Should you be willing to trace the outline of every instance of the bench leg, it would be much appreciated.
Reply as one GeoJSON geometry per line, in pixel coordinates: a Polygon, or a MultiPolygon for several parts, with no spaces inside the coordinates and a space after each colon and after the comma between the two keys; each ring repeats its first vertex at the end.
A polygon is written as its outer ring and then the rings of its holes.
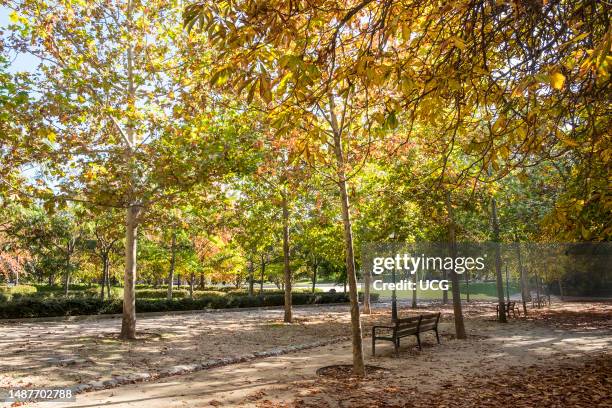
{"type": "Polygon", "coordinates": [[[440,344],[440,340],[438,330],[436,327],[435,332],[437,340],[437,343],[440,344]]]}
{"type": "Polygon", "coordinates": [[[419,351],[420,350],[422,350],[420,339],[419,333],[416,334],[418,346],[419,351]]]}
{"type": "Polygon", "coordinates": [[[400,340],[398,337],[394,342],[394,349],[396,357],[399,357],[399,352],[400,340]]]}
{"type": "Polygon", "coordinates": [[[372,355],[374,358],[375,354],[375,337],[372,337],[372,355]]]}

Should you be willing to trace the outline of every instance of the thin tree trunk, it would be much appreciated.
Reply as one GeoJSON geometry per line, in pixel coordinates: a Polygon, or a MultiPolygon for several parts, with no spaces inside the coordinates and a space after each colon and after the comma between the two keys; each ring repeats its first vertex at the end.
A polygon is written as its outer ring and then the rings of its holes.
{"type": "Polygon", "coordinates": [[[340,130],[335,113],[334,95],[329,94],[330,122],[332,126],[337,169],[338,184],[341,202],[342,216],[344,231],[345,250],[346,260],[346,271],[349,287],[352,341],[353,367],[354,374],[358,376],[365,376],[365,368],[362,344],[362,332],[358,299],[357,283],[353,247],[353,240],[349,201],[345,169],[344,154],[340,130]]]}
{"type": "Polygon", "coordinates": [[[502,261],[501,256],[499,224],[497,213],[497,207],[495,198],[491,198],[491,221],[493,233],[493,240],[495,247],[495,266],[497,286],[499,314],[498,317],[499,322],[506,323],[507,321],[505,306],[502,270],[502,261]]]}
{"type": "Polygon", "coordinates": [[[101,287],[100,296],[101,300],[104,300],[105,296],[105,291],[107,276],[107,262],[106,258],[107,258],[106,254],[103,254],[102,257],[103,264],[102,273],[101,287]]]}
{"type": "MultiPolygon", "coordinates": [[[[453,269],[450,273],[453,303],[454,319],[456,335],[456,339],[467,339],[462,311],[459,282],[459,278],[457,274],[453,269]]],[[[446,205],[449,219],[448,228],[448,235],[450,254],[451,258],[456,259],[457,257],[456,234],[456,230],[453,207],[452,209],[451,195],[448,190],[446,193],[446,205]]]]}
{"type": "Polygon", "coordinates": [[[285,190],[282,194],[282,207],[283,229],[283,250],[284,272],[284,322],[288,323],[292,323],[292,307],[291,278],[289,244],[289,212],[287,198],[287,193],[285,190]]]}
{"type": "Polygon", "coordinates": [[[19,260],[19,256],[16,256],[16,266],[14,271],[15,275],[15,285],[18,286],[19,286],[20,282],[20,273],[19,271],[20,267],[19,260]]]}
{"type": "Polygon", "coordinates": [[[411,275],[414,282],[414,284],[412,292],[412,298],[411,307],[414,309],[418,308],[417,307],[417,295],[418,275],[418,271],[415,271],[415,274],[411,275]]]}
{"type": "Polygon", "coordinates": [[[470,296],[469,277],[469,271],[467,268],[466,271],[464,273],[465,277],[466,289],[466,300],[469,304],[470,300],[470,296]]]}
{"type": "Polygon", "coordinates": [[[315,260],[313,267],[312,289],[312,291],[313,295],[315,292],[317,280],[318,264],[319,263],[315,260]]]}
{"type": "Polygon", "coordinates": [[[265,269],[266,264],[265,261],[265,254],[262,254],[261,257],[261,274],[260,289],[259,293],[262,294],[263,294],[263,288],[265,269]]]}
{"type": "Polygon", "coordinates": [[[195,278],[193,271],[190,276],[189,287],[190,300],[191,299],[193,299],[194,286],[195,278]]]}
{"type": "Polygon", "coordinates": [[[169,273],[168,277],[167,300],[172,300],[173,294],[173,285],[175,268],[176,252],[176,232],[173,232],[171,240],[171,259],[169,273]]]}
{"type": "Polygon", "coordinates": [[[124,288],[123,311],[121,334],[121,339],[136,339],[136,321],[135,298],[135,288],[137,267],[136,263],[137,255],[137,241],[138,217],[140,210],[139,205],[131,204],[127,211],[126,220],[126,260],[124,280],[124,288]]]}
{"type": "MultiPolygon", "coordinates": [[[[448,289],[444,290],[443,289],[442,298],[442,302],[444,305],[448,304],[448,289]]],[[[442,272],[443,276],[443,280],[448,280],[448,274],[446,270],[443,270],[442,272]]]]}
{"type": "Polygon", "coordinates": [[[67,256],[66,261],[66,271],[64,283],[64,295],[68,297],[70,282],[70,278],[71,258],[71,253],[70,244],[68,244],[67,256]]]}
{"type": "Polygon", "coordinates": [[[200,283],[199,285],[201,290],[204,290],[205,286],[205,277],[203,272],[201,272],[200,275],[200,283]]]}
{"type": "Polygon", "coordinates": [[[110,260],[107,256],[106,263],[106,283],[107,295],[108,299],[111,299],[111,292],[110,273],[110,260]]]}
{"type": "Polygon", "coordinates": [[[520,244],[517,239],[516,249],[517,248],[518,265],[519,271],[521,290],[521,295],[523,307],[524,315],[527,316],[527,302],[529,298],[527,295],[528,291],[526,275],[524,272],[524,269],[522,264],[522,260],[520,244]]]}
{"type": "Polygon", "coordinates": [[[249,260],[248,263],[248,269],[249,283],[248,292],[250,296],[254,296],[254,277],[253,264],[251,260],[249,260]]]}
{"type": "Polygon", "coordinates": [[[557,280],[560,294],[560,298],[562,302],[564,299],[564,292],[562,282],[562,278],[558,278],[558,280],[557,280]]]}
{"type": "Polygon", "coordinates": [[[371,274],[371,270],[367,269],[363,271],[364,278],[363,297],[363,314],[371,314],[371,301],[370,296],[371,274]]]}
{"type": "Polygon", "coordinates": [[[537,307],[540,308],[541,306],[540,287],[538,274],[536,272],[535,276],[536,292],[537,303],[537,307]]]}

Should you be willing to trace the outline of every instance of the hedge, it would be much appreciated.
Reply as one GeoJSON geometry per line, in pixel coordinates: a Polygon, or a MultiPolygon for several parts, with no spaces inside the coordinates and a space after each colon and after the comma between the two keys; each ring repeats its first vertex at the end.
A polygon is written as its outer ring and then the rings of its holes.
{"type": "MultiPolygon", "coordinates": [[[[49,299],[27,298],[22,298],[11,302],[0,303],[0,319],[84,315],[113,314],[122,313],[122,301],[118,299],[104,300],[93,298],[53,298],[49,299]]],[[[196,310],[209,309],[278,306],[284,305],[284,296],[280,294],[267,294],[260,296],[209,295],[193,299],[186,298],[169,300],[163,299],[136,299],[136,312],[155,312],[196,310]]],[[[319,294],[293,293],[292,300],[294,305],[340,303],[349,302],[348,294],[342,293],[323,293],[319,294]]],[[[377,294],[372,295],[373,302],[377,300],[377,294]]]]}

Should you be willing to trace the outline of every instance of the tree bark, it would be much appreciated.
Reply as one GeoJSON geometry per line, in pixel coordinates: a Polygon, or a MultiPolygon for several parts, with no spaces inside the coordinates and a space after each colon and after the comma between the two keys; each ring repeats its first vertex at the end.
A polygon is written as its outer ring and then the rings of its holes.
{"type": "Polygon", "coordinates": [[[101,300],[104,300],[105,296],[105,291],[107,282],[108,262],[107,260],[108,256],[105,252],[104,254],[103,252],[102,257],[103,268],[102,273],[101,289],[100,296],[101,300]]]}
{"type": "Polygon", "coordinates": [[[173,294],[173,285],[175,268],[176,252],[176,234],[177,233],[173,232],[171,240],[171,259],[169,273],[168,277],[167,300],[172,300],[173,294]]]}
{"type": "Polygon", "coordinates": [[[466,271],[464,273],[465,277],[466,289],[466,302],[470,303],[470,296],[469,277],[469,271],[467,268],[466,271]]]}
{"type": "Polygon", "coordinates": [[[529,298],[527,295],[528,293],[528,289],[526,277],[522,263],[522,258],[521,253],[520,242],[517,241],[516,246],[517,250],[518,264],[520,281],[521,289],[521,295],[523,307],[524,315],[527,316],[527,302],[529,298]]]}
{"type": "Polygon", "coordinates": [[[190,299],[193,299],[194,286],[195,280],[195,276],[193,272],[190,274],[189,289],[190,299]]]}
{"type": "Polygon", "coordinates": [[[136,339],[136,321],[135,298],[135,289],[137,265],[136,266],[137,250],[137,242],[138,216],[140,212],[140,206],[133,204],[127,209],[126,222],[126,241],[125,245],[126,253],[126,257],[124,281],[124,289],[123,310],[122,325],[120,337],[123,339],[136,339]]]}
{"type": "Polygon", "coordinates": [[[250,296],[254,296],[254,275],[252,259],[251,261],[249,258],[247,267],[248,269],[249,283],[248,292],[250,296]]]}
{"type": "MultiPolygon", "coordinates": [[[[128,118],[126,129],[127,144],[125,148],[125,155],[129,173],[129,204],[126,211],[126,234],[123,309],[122,324],[120,338],[125,339],[136,339],[136,332],[135,290],[137,267],[137,237],[139,218],[141,208],[134,194],[137,183],[136,164],[133,150],[136,141],[135,126],[132,119],[128,118]]],[[[127,90],[126,94],[128,107],[133,108],[136,102],[136,92],[133,67],[134,61],[134,44],[129,40],[126,53],[127,83],[127,90]]],[[[126,21],[129,28],[133,23],[133,0],[127,0],[126,21]]]]}
{"type": "Polygon", "coordinates": [[[265,255],[263,252],[261,255],[261,275],[260,288],[259,293],[262,294],[263,294],[263,290],[264,278],[266,262],[265,261],[265,255]]]}
{"type": "MultiPolygon", "coordinates": [[[[454,315],[454,320],[456,335],[456,339],[466,339],[467,337],[465,329],[461,302],[459,282],[459,278],[457,274],[453,269],[450,273],[454,315]]],[[[446,205],[449,219],[448,228],[448,237],[450,253],[451,258],[456,259],[457,255],[456,230],[453,207],[452,209],[451,193],[447,190],[446,195],[446,205]]]]}
{"type": "Polygon", "coordinates": [[[284,323],[292,323],[292,288],[290,264],[289,235],[289,212],[287,198],[287,193],[285,190],[282,194],[282,208],[283,230],[283,250],[284,272],[284,323]]]}
{"type": "Polygon", "coordinates": [[[412,292],[412,302],[411,307],[414,309],[418,308],[417,307],[417,295],[418,275],[418,270],[417,272],[416,270],[414,275],[412,275],[412,279],[414,282],[414,284],[412,292]]]}
{"type": "Polygon", "coordinates": [[[362,337],[362,332],[358,299],[357,283],[353,247],[353,240],[349,201],[345,168],[344,153],[342,141],[341,130],[338,124],[335,112],[334,96],[330,93],[329,98],[330,122],[333,131],[334,147],[336,159],[338,184],[341,202],[342,219],[343,223],[346,261],[346,271],[349,289],[352,341],[353,367],[353,373],[358,376],[365,376],[365,367],[363,354],[362,337]]]}
{"type": "Polygon", "coordinates": [[[318,264],[319,263],[315,260],[313,265],[313,269],[312,288],[312,293],[314,294],[315,292],[317,280],[318,264]]]}
{"type": "Polygon", "coordinates": [[[495,247],[495,264],[497,287],[499,312],[498,321],[505,324],[507,321],[505,306],[502,270],[502,265],[499,233],[499,225],[497,213],[497,207],[495,198],[491,198],[491,221],[493,233],[493,240],[495,247]]]}
{"type": "Polygon", "coordinates": [[[71,261],[70,244],[68,244],[67,252],[66,265],[66,272],[64,282],[64,295],[68,297],[70,282],[70,275],[71,261]]]}
{"type": "MultiPolygon", "coordinates": [[[[443,290],[442,297],[442,302],[444,305],[448,304],[448,290],[443,290]]],[[[443,280],[447,280],[448,278],[448,274],[446,270],[442,270],[443,280]]]]}
{"type": "Polygon", "coordinates": [[[370,294],[371,274],[371,270],[367,269],[363,271],[364,278],[363,297],[363,314],[371,314],[371,303],[370,294]]]}
{"type": "Polygon", "coordinates": [[[111,299],[111,292],[110,273],[110,258],[107,257],[106,264],[106,281],[107,295],[108,299],[111,299]]]}

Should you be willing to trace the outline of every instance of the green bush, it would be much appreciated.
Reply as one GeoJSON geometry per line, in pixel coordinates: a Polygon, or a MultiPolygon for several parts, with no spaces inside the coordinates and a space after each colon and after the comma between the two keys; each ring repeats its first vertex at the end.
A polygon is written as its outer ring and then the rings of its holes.
{"type": "MultiPolygon", "coordinates": [[[[163,299],[167,297],[167,288],[161,289],[136,289],[136,297],[145,299],[163,299]]],[[[184,298],[189,296],[189,292],[187,290],[174,288],[172,294],[173,298],[184,298]]]]}
{"type": "Polygon", "coordinates": [[[4,302],[9,301],[13,299],[17,299],[24,296],[30,296],[36,294],[37,290],[36,286],[28,285],[19,285],[17,286],[0,286],[0,301],[4,302]]]}
{"type": "MultiPolygon", "coordinates": [[[[122,301],[118,299],[102,301],[98,298],[54,298],[44,299],[29,297],[0,304],[0,319],[81,315],[109,314],[122,313],[122,301]]],[[[280,294],[266,294],[259,296],[245,296],[209,294],[193,299],[186,298],[169,300],[163,299],[136,299],[136,312],[158,312],[229,308],[280,306],[284,305],[284,296],[280,294]]],[[[348,294],[342,293],[322,293],[318,294],[298,293],[293,293],[292,301],[294,305],[337,303],[343,303],[348,302],[348,294]]]]}

